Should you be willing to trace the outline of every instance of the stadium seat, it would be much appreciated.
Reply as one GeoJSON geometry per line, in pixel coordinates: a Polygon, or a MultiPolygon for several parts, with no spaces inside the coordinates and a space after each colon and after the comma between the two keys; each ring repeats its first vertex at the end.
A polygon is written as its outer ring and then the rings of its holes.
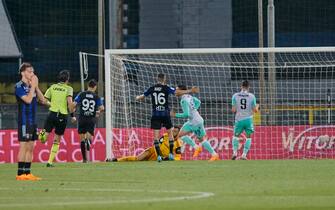
{"type": "Polygon", "coordinates": [[[5,88],[6,84],[4,83],[0,83],[0,94],[6,93],[5,92],[5,88]]]}
{"type": "Polygon", "coordinates": [[[74,92],[80,92],[81,90],[81,83],[79,82],[72,82],[74,83],[70,83],[70,85],[73,89],[74,92]]]}
{"type": "Polygon", "coordinates": [[[1,97],[1,103],[6,104],[15,104],[16,102],[16,96],[15,98],[14,94],[3,94],[1,97]]]}
{"type": "Polygon", "coordinates": [[[39,87],[43,94],[44,93],[45,93],[48,87],[49,87],[48,84],[49,83],[39,83],[39,87]]]}
{"type": "Polygon", "coordinates": [[[3,90],[3,93],[8,94],[14,94],[15,83],[5,83],[3,90]]]}
{"type": "Polygon", "coordinates": [[[255,112],[253,117],[254,125],[261,125],[261,111],[260,111],[256,113],[255,112]]]}

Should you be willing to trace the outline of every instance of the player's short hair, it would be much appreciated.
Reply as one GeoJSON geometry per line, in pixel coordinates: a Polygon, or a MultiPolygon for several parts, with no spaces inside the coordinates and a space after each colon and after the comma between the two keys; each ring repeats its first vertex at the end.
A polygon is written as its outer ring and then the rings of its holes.
{"type": "Polygon", "coordinates": [[[248,80],[244,80],[241,85],[241,86],[245,88],[249,88],[250,85],[248,80]]]}
{"type": "Polygon", "coordinates": [[[183,90],[187,90],[187,89],[186,85],[183,85],[181,84],[177,86],[179,88],[177,89],[183,90]]]}
{"type": "Polygon", "coordinates": [[[63,70],[59,72],[58,77],[58,81],[61,82],[65,82],[69,80],[70,78],[70,72],[67,70],[63,70]]]}
{"type": "Polygon", "coordinates": [[[92,79],[88,81],[88,87],[93,88],[97,86],[97,81],[94,79],[92,79]]]}
{"type": "Polygon", "coordinates": [[[175,124],[174,128],[178,128],[176,129],[181,130],[181,126],[176,126],[175,124]]]}
{"type": "Polygon", "coordinates": [[[30,63],[26,62],[25,62],[21,64],[19,68],[19,74],[24,71],[28,68],[31,68],[32,66],[30,63]]]}
{"type": "Polygon", "coordinates": [[[158,81],[164,81],[165,77],[165,74],[161,73],[159,73],[157,77],[158,81]]]}

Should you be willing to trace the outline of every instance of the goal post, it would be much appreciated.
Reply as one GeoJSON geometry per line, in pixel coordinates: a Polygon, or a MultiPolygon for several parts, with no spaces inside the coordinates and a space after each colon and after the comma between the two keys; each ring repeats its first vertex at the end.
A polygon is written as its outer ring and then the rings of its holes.
{"type": "MultiPolygon", "coordinates": [[[[335,119],[331,101],[334,96],[333,90],[335,86],[335,47],[299,47],[295,48],[248,48],[152,49],[105,50],[106,153],[106,159],[128,155],[135,155],[152,145],[154,135],[150,129],[151,106],[149,98],[142,102],[135,102],[135,96],[141,94],[149,87],[155,83],[155,78],[158,73],[166,73],[168,84],[174,86],[181,84],[200,87],[200,93],[196,95],[202,102],[200,112],[204,119],[209,141],[223,159],[229,159],[231,155],[231,144],[234,116],[230,111],[231,107],[231,98],[234,93],[239,91],[241,81],[248,79],[251,83],[251,91],[255,94],[258,101],[262,101],[260,113],[254,115],[255,132],[250,153],[250,159],[310,158],[334,158],[335,136],[334,126],[328,122],[335,119]],[[261,54],[263,62],[258,58],[261,54]]],[[[175,97],[171,97],[171,108],[180,112],[179,100],[175,97]]],[[[192,149],[187,146],[183,148],[183,159],[191,159],[192,149]]],[[[174,125],[182,125],[186,120],[172,119],[174,125]]],[[[207,159],[210,155],[204,152],[198,159],[207,159]]],[[[242,140],[239,147],[243,147],[242,140]]],[[[242,135],[241,140],[246,137],[242,135]]]]}
{"type": "Polygon", "coordinates": [[[105,55],[105,116],[106,136],[105,134],[106,141],[105,139],[106,145],[106,161],[110,161],[112,158],[112,140],[113,142],[112,135],[112,113],[111,109],[112,109],[111,103],[112,99],[111,88],[111,54],[108,54],[106,50],[105,55]]]}

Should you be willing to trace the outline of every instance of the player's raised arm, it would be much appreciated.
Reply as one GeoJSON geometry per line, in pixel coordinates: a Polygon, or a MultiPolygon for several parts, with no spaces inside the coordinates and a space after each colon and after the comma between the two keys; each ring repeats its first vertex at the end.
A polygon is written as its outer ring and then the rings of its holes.
{"type": "MultiPolygon", "coordinates": [[[[34,74],[31,78],[30,84],[31,86],[30,90],[28,94],[26,94],[23,88],[17,88],[15,94],[21,98],[26,104],[30,104],[32,101],[34,97],[34,94],[38,85],[38,79],[34,74]]],[[[30,70],[32,73],[33,75],[33,70],[30,70]]]]}
{"type": "Polygon", "coordinates": [[[139,101],[143,101],[145,98],[146,97],[153,93],[153,87],[148,88],[142,95],[140,95],[136,96],[136,100],[139,101]]]}
{"type": "Polygon", "coordinates": [[[177,96],[180,96],[184,94],[197,93],[201,92],[200,91],[199,87],[193,86],[192,88],[185,90],[179,89],[177,88],[175,92],[176,97],[177,96]]]}
{"type": "Polygon", "coordinates": [[[39,80],[37,76],[33,73],[33,76],[32,76],[30,81],[31,87],[34,87],[36,95],[38,100],[42,102],[40,103],[43,103],[45,99],[43,95],[38,86],[39,84],[39,80]]]}
{"type": "Polygon", "coordinates": [[[36,80],[37,81],[36,88],[35,87],[36,91],[37,99],[41,102],[39,103],[46,104],[47,104],[47,100],[45,98],[43,94],[39,88],[38,83],[38,78],[35,74],[32,79],[32,80],[36,80]]]}
{"type": "Polygon", "coordinates": [[[49,104],[47,99],[46,99],[41,91],[37,85],[36,89],[36,93],[37,97],[41,104],[45,105],[49,105],[50,103],[49,104]]]}
{"type": "Polygon", "coordinates": [[[139,101],[143,101],[145,97],[145,95],[143,94],[141,95],[136,96],[136,100],[139,101]]]}

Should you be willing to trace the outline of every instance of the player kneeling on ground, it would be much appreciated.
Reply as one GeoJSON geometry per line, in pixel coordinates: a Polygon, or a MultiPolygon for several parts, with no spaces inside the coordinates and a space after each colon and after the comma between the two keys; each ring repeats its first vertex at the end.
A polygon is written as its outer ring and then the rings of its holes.
{"type": "MultiPolygon", "coordinates": [[[[112,160],[114,161],[120,161],[118,162],[127,161],[152,161],[157,160],[157,154],[154,146],[153,146],[144,150],[143,152],[136,156],[129,156],[116,159],[116,158],[112,160]]],[[[172,133],[173,131],[174,143],[173,149],[174,155],[174,160],[180,160],[181,158],[181,151],[182,141],[178,138],[178,134],[180,130],[180,127],[174,127],[172,133]]],[[[162,159],[165,160],[169,160],[170,149],[169,148],[169,137],[168,133],[164,133],[162,137],[161,137],[159,141],[160,145],[160,150],[162,155],[162,159]]]]}
{"type": "Polygon", "coordinates": [[[84,164],[89,160],[89,154],[92,136],[94,136],[94,131],[96,122],[96,118],[104,109],[101,98],[95,93],[97,86],[97,82],[93,79],[88,82],[88,87],[87,91],[82,92],[77,95],[74,100],[74,109],[78,104],[79,108],[78,131],[80,136],[81,144],[81,151],[84,164]]]}

